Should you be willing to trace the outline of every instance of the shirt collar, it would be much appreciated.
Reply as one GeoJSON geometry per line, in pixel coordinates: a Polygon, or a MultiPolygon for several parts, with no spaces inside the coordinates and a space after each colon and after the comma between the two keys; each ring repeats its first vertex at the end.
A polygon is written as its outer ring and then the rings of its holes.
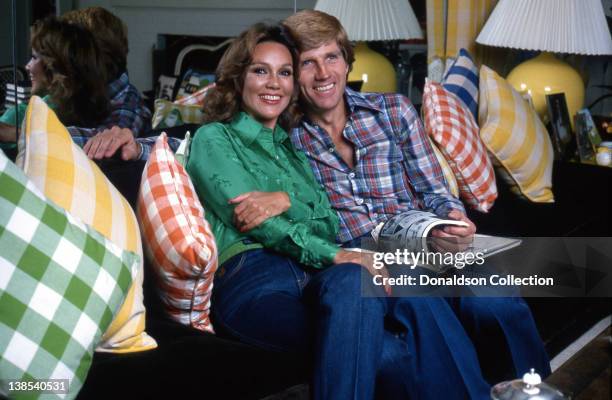
{"type": "Polygon", "coordinates": [[[231,123],[231,127],[236,131],[243,142],[246,146],[250,146],[254,142],[255,142],[258,136],[263,133],[268,134],[272,131],[274,142],[281,143],[288,139],[287,133],[277,124],[273,130],[264,126],[243,110],[234,117],[231,123]]]}
{"type": "Polygon", "coordinates": [[[109,98],[113,99],[119,93],[126,88],[129,84],[129,78],[127,72],[123,72],[118,78],[111,82],[108,86],[108,90],[109,98]]]}
{"type": "Polygon", "coordinates": [[[346,87],[345,90],[345,97],[350,113],[354,112],[356,108],[364,108],[379,112],[383,111],[382,102],[382,96],[376,95],[375,96],[369,95],[367,96],[363,93],[358,92],[346,87]]]}
{"type": "MultiPolygon", "coordinates": [[[[369,94],[370,96],[366,97],[363,93],[358,92],[346,87],[345,90],[344,98],[347,104],[349,115],[355,112],[355,108],[363,108],[379,112],[383,112],[382,96],[369,94]]],[[[301,121],[300,125],[312,125],[312,121],[305,113],[301,121]]]]}

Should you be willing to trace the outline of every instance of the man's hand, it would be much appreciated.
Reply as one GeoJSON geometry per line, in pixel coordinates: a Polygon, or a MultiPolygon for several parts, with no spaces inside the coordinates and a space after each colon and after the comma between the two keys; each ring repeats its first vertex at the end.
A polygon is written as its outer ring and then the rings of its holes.
{"type": "Polygon", "coordinates": [[[130,129],[115,126],[99,133],[88,140],[83,149],[89,158],[98,160],[112,157],[121,148],[121,158],[124,160],[136,160],[140,154],[140,146],[136,141],[130,129]]]}
{"type": "Polygon", "coordinates": [[[16,142],[16,128],[15,126],[0,122],[0,142],[16,142]]]}
{"type": "Polygon", "coordinates": [[[266,192],[252,191],[240,195],[229,200],[229,204],[238,204],[234,210],[234,224],[240,232],[246,232],[258,226],[266,220],[270,218],[281,214],[290,208],[291,205],[289,197],[286,192],[266,192]]]}
{"type": "Polygon", "coordinates": [[[369,272],[373,276],[381,275],[385,280],[384,289],[387,295],[392,295],[392,289],[385,278],[389,278],[388,270],[384,267],[379,269],[374,268],[374,261],[373,254],[365,251],[361,252],[340,249],[334,258],[334,264],[349,263],[354,263],[359,264],[369,272]]]}
{"type": "Polygon", "coordinates": [[[473,241],[473,237],[476,231],[476,225],[464,214],[457,210],[453,210],[448,214],[448,218],[455,220],[462,221],[468,224],[468,227],[450,226],[446,226],[442,229],[434,229],[431,234],[433,241],[432,246],[438,251],[457,252],[467,250],[473,241]]]}

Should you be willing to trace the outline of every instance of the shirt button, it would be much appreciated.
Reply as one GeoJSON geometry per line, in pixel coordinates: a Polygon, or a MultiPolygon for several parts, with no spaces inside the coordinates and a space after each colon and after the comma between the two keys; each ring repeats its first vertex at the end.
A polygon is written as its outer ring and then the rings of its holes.
{"type": "Polygon", "coordinates": [[[355,177],[355,173],[352,172],[348,174],[349,179],[353,179],[355,177]]]}
{"type": "Polygon", "coordinates": [[[276,160],[279,160],[279,156],[277,155],[275,156],[276,160]]]}
{"type": "Polygon", "coordinates": [[[356,200],[355,200],[357,205],[359,205],[363,204],[364,200],[360,198],[356,198],[356,200]]]}
{"type": "Polygon", "coordinates": [[[336,150],[332,147],[330,147],[328,151],[331,153],[332,153],[336,150]]]}

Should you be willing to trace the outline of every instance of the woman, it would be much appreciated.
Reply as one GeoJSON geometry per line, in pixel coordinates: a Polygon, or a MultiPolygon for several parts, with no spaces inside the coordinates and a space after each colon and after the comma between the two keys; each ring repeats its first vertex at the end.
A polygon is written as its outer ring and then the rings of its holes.
{"type": "Polygon", "coordinates": [[[110,104],[110,112],[103,122],[92,130],[79,127],[78,132],[74,129],[70,129],[72,136],[91,136],[102,130],[111,128],[115,126],[130,129],[135,137],[151,129],[151,113],[144,103],[141,93],[130,82],[127,70],[128,40],[127,27],[121,19],[104,8],[96,6],[70,11],[61,16],[61,20],[80,26],[93,34],[101,54],[104,71],[107,78],[106,86],[110,104]]]}
{"type": "Polygon", "coordinates": [[[216,329],[248,343],[269,349],[314,354],[313,394],[314,398],[371,398],[384,336],[383,320],[386,308],[382,288],[377,293],[380,297],[361,297],[361,267],[359,254],[340,249],[334,242],[338,221],[324,193],[317,184],[304,155],[294,150],[285,130],[295,117],[296,87],[295,71],[296,53],[282,29],[258,24],[240,35],[223,56],[217,70],[216,88],[207,96],[206,119],[211,122],[198,130],[193,142],[187,168],[200,198],[208,211],[207,216],[215,235],[220,256],[213,294],[213,313],[216,329]]]}
{"type": "MultiPolygon", "coordinates": [[[[109,104],[105,84],[106,80],[100,66],[100,53],[90,32],[78,26],[60,21],[54,17],[50,17],[36,23],[33,27],[31,41],[32,57],[26,67],[32,83],[32,93],[41,96],[56,112],[63,125],[93,127],[105,119],[109,112],[109,104]]],[[[4,141],[15,141],[15,124],[20,127],[28,104],[20,104],[16,111],[15,107],[9,109],[0,118],[0,138],[4,141]]]]}

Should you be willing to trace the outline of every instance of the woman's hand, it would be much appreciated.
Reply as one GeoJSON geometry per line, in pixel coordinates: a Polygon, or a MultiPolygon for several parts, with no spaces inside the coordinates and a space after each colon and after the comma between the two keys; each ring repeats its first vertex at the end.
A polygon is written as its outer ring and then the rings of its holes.
{"type": "Polygon", "coordinates": [[[241,232],[246,232],[258,226],[266,220],[270,218],[281,214],[289,209],[291,205],[288,194],[284,192],[265,192],[254,191],[247,192],[229,200],[229,204],[238,204],[234,210],[234,223],[237,229],[241,232]]]}
{"type": "Polygon", "coordinates": [[[90,159],[98,160],[112,157],[121,148],[121,158],[126,161],[137,159],[140,154],[140,146],[136,141],[131,130],[127,128],[122,128],[115,126],[110,129],[107,129],[90,138],[83,148],[84,151],[90,159]]]}
{"type": "Polygon", "coordinates": [[[468,227],[452,226],[446,226],[442,229],[434,229],[431,234],[433,241],[433,247],[438,251],[458,252],[466,250],[472,244],[474,235],[476,231],[476,225],[464,214],[457,210],[453,210],[448,214],[448,218],[451,219],[465,222],[468,227]]]}
{"type": "Polygon", "coordinates": [[[359,264],[369,272],[373,276],[381,275],[383,278],[385,293],[390,296],[392,293],[392,289],[388,282],[389,275],[388,270],[384,267],[378,269],[374,267],[374,258],[372,253],[364,251],[362,252],[340,249],[334,258],[334,264],[349,263],[354,263],[359,264]]]}

